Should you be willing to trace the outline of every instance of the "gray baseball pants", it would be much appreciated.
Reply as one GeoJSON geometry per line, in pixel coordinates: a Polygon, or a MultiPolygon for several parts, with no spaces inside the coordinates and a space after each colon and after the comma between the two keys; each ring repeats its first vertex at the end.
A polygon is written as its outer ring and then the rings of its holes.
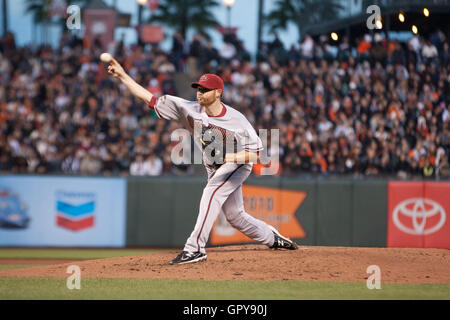
{"type": "Polygon", "coordinates": [[[270,246],[274,243],[274,237],[273,233],[266,223],[253,217],[245,212],[242,191],[242,185],[252,171],[252,164],[247,164],[225,163],[216,170],[211,169],[207,166],[208,181],[201,198],[199,212],[195,226],[193,231],[185,244],[184,251],[205,253],[205,247],[215,221],[222,210],[228,222],[235,228],[250,238],[263,244],[270,246]]]}

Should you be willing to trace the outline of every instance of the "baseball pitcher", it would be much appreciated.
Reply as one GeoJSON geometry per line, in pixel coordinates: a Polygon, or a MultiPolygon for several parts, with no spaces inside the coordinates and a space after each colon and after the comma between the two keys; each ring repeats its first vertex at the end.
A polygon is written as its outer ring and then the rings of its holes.
{"type": "Polygon", "coordinates": [[[253,164],[258,161],[259,153],[263,148],[262,142],[249,122],[241,113],[229,106],[222,103],[221,99],[225,84],[219,76],[212,74],[201,75],[199,82],[192,83],[192,87],[197,89],[197,101],[188,101],[181,98],[168,95],[157,98],[133,80],[116,60],[112,59],[108,67],[108,73],[117,78],[128,88],[133,95],[146,103],[149,107],[155,111],[159,118],[178,121],[193,134],[195,143],[202,149],[202,159],[208,175],[208,182],[201,197],[198,216],[194,229],[186,242],[183,251],[169,263],[173,265],[191,263],[203,261],[207,258],[205,247],[215,220],[222,210],[229,223],[235,228],[252,239],[266,245],[270,248],[294,250],[298,248],[296,243],[280,234],[275,228],[253,217],[245,212],[241,186],[251,173],[253,164]]]}

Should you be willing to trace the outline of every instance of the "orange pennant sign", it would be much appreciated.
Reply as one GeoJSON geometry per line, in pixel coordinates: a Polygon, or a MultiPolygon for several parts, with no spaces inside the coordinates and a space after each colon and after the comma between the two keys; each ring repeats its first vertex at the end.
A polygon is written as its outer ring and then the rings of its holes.
{"type": "MultiPolygon", "coordinates": [[[[263,187],[253,186],[242,186],[245,211],[249,214],[258,219],[262,220],[276,228],[283,235],[290,238],[303,238],[307,235],[295,216],[296,211],[306,197],[306,193],[304,192],[263,187]]],[[[210,237],[210,244],[214,245],[223,244],[242,243],[254,241],[243,234],[231,226],[222,211],[212,230],[210,237]]]]}

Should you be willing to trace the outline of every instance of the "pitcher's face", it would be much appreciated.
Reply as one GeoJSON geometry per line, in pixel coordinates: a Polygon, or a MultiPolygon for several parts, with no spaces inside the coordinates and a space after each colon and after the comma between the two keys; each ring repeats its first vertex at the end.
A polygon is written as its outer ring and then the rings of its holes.
{"type": "Polygon", "coordinates": [[[197,88],[197,99],[198,103],[202,106],[206,106],[210,105],[216,101],[216,99],[220,99],[220,90],[216,89],[211,89],[205,88],[201,86],[197,88]]]}

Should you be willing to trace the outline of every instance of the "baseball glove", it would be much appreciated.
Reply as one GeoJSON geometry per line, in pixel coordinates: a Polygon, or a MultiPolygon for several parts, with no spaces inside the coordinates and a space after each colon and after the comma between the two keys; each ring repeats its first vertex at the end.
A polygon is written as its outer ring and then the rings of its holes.
{"type": "MultiPolygon", "coordinates": [[[[210,154],[211,158],[213,158],[217,161],[212,161],[215,167],[220,167],[224,162],[226,151],[231,152],[236,152],[237,141],[236,140],[233,132],[227,130],[210,124],[209,126],[203,126],[200,141],[202,145],[203,150],[211,144],[217,141],[215,139],[221,139],[220,143],[215,143],[217,144],[211,152],[210,154]],[[227,144],[227,140],[229,144],[231,140],[232,142],[233,150],[226,150],[227,144]],[[218,162],[216,157],[220,160],[218,162]]],[[[207,158],[209,155],[207,153],[207,158]]]]}

